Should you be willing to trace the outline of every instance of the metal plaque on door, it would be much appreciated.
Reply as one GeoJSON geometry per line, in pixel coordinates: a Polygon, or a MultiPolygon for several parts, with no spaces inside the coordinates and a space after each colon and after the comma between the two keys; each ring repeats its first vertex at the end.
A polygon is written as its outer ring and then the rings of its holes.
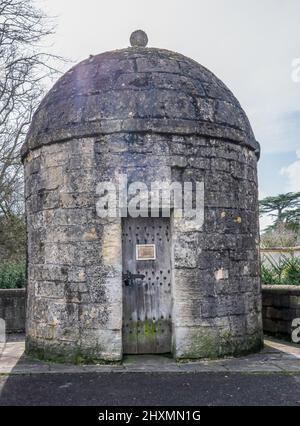
{"type": "Polygon", "coordinates": [[[137,244],[136,247],[136,260],[155,260],[156,258],[156,254],[155,245],[153,244],[137,244]]]}

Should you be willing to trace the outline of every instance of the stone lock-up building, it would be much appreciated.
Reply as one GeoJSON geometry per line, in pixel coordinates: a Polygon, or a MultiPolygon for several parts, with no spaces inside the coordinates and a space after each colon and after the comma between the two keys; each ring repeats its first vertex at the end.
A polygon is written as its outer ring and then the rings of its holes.
{"type": "Polygon", "coordinates": [[[28,234],[27,353],[44,358],[71,361],[120,360],[125,353],[172,353],[175,358],[216,357],[259,350],[262,342],[257,185],[257,166],[259,147],[243,109],[228,88],[212,73],[194,61],[180,54],[161,49],[147,47],[147,35],[140,30],[131,34],[131,47],[89,57],[61,77],[41,103],[34,116],[22,153],[25,171],[25,187],[28,234]],[[100,217],[96,207],[100,196],[98,182],[117,182],[118,175],[126,175],[129,183],[137,181],[148,183],[155,181],[204,183],[204,220],[200,227],[194,220],[176,217],[172,208],[170,218],[158,211],[157,217],[100,217]]]}

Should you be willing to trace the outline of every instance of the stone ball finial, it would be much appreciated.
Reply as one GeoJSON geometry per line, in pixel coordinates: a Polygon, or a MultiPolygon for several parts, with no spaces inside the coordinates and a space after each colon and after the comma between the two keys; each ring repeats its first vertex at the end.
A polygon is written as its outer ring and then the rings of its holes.
{"type": "Polygon", "coordinates": [[[146,33],[142,30],[137,30],[133,32],[132,33],[130,37],[130,43],[132,47],[146,47],[148,43],[148,38],[146,33]]]}

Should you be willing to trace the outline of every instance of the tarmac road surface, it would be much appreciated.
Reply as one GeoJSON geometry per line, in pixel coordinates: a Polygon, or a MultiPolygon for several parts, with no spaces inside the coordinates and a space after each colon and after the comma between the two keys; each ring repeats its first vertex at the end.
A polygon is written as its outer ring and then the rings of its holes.
{"type": "Polygon", "coordinates": [[[213,405],[300,405],[300,375],[294,374],[270,373],[255,374],[239,373],[164,373],[118,372],[96,373],[74,373],[1,375],[0,380],[0,405],[67,405],[71,406],[78,405],[103,406],[111,405],[118,406],[137,406],[188,405],[192,406],[213,405]]]}

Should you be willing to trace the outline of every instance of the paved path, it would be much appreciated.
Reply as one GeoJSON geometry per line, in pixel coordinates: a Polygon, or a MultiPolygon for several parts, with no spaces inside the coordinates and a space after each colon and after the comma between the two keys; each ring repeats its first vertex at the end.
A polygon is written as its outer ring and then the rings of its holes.
{"type": "Polygon", "coordinates": [[[106,372],[197,372],[225,372],[268,373],[300,373],[300,349],[299,345],[288,344],[277,340],[265,340],[265,348],[259,353],[237,358],[229,358],[218,360],[201,361],[185,363],[177,363],[171,358],[160,356],[126,356],[122,365],[82,365],[58,364],[33,360],[24,355],[24,336],[10,336],[10,340],[0,348],[0,374],[28,374],[73,373],[106,372]]]}

